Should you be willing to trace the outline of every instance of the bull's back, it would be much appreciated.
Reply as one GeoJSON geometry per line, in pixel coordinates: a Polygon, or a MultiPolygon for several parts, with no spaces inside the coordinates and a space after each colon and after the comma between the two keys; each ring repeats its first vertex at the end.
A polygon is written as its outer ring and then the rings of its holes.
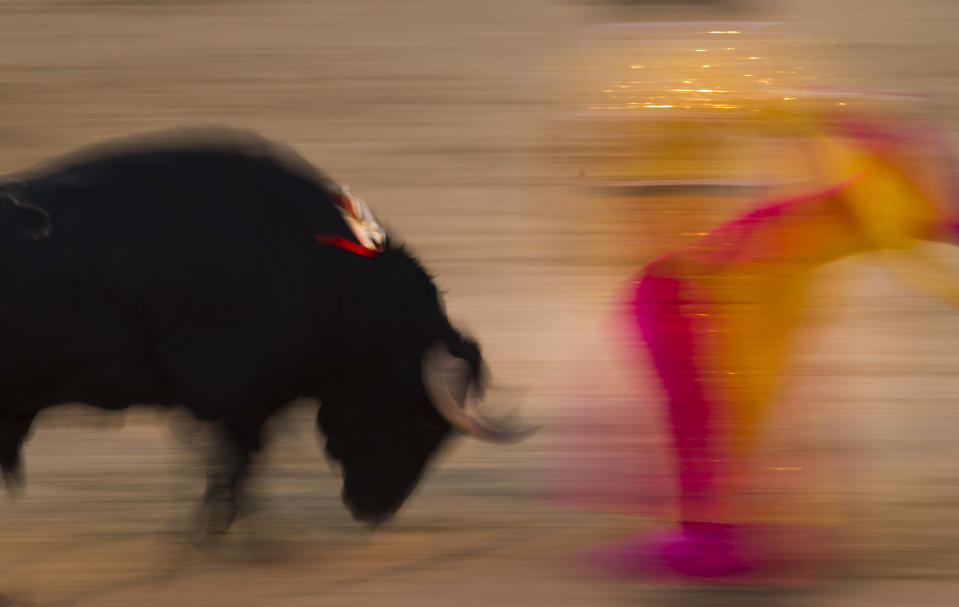
{"type": "Polygon", "coordinates": [[[135,254],[139,269],[145,264],[161,271],[167,263],[180,263],[190,258],[193,264],[231,266],[245,260],[255,268],[255,261],[270,253],[281,254],[310,241],[311,229],[334,228],[338,218],[325,189],[305,176],[297,174],[272,158],[247,154],[233,150],[181,148],[168,150],[129,152],[64,168],[31,182],[29,198],[50,213],[55,234],[51,233],[50,245],[97,259],[100,263],[129,265],[115,253],[135,254]]]}
{"type": "Polygon", "coordinates": [[[294,365],[272,349],[296,350],[298,335],[310,327],[304,326],[316,280],[314,232],[342,229],[327,190],[317,176],[258,150],[182,145],[153,148],[127,146],[50,165],[18,184],[19,197],[49,214],[52,230],[37,241],[9,229],[0,234],[3,261],[0,278],[16,294],[5,299],[0,323],[0,389],[13,382],[56,385],[63,394],[50,394],[48,399],[142,401],[227,398],[228,385],[240,374],[263,373],[263,365],[294,365]],[[188,389],[197,394],[166,394],[188,389]]]}

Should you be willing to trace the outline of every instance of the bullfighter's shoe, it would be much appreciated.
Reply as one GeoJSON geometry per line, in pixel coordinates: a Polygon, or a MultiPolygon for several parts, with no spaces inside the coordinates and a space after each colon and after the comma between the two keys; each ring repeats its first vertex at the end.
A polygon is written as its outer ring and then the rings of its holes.
{"type": "Polygon", "coordinates": [[[607,545],[584,555],[582,562],[588,572],[632,580],[692,585],[770,588],[803,588],[816,584],[824,564],[814,546],[818,543],[816,535],[808,530],[710,523],[685,523],[679,527],[645,534],[607,545]]]}

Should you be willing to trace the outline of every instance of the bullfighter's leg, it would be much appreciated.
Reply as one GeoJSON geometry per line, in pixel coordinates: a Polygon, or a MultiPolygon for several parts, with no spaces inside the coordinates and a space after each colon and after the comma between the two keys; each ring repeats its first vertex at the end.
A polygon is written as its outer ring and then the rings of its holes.
{"type": "Polygon", "coordinates": [[[649,557],[672,572],[710,578],[736,575],[756,568],[755,552],[735,539],[753,528],[762,513],[749,511],[741,490],[756,467],[756,434],[773,403],[785,342],[791,332],[808,271],[831,260],[868,248],[834,191],[815,196],[777,202],[728,223],[693,245],[652,263],[639,275],[631,306],[633,319],[664,388],[673,437],[680,497],[681,527],[654,539],[641,538],[601,555],[611,566],[642,567],[649,557]]]}
{"type": "Polygon", "coordinates": [[[229,530],[241,509],[243,487],[248,475],[253,455],[261,446],[263,419],[253,422],[246,420],[232,420],[219,424],[216,428],[216,437],[208,466],[206,490],[200,508],[200,527],[205,534],[222,534],[229,530]]]}
{"type": "Polygon", "coordinates": [[[21,454],[22,446],[29,435],[35,412],[14,417],[8,416],[0,418],[0,468],[2,472],[3,482],[8,493],[13,497],[22,490],[25,481],[21,454]]]}

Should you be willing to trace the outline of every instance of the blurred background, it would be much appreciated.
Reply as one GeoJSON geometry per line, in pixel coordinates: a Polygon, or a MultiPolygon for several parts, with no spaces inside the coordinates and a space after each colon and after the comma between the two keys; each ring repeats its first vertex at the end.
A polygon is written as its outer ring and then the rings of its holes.
{"type": "Polygon", "coordinates": [[[498,384],[528,392],[525,414],[548,425],[542,433],[515,448],[460,441],[435,467],[394,523],[373,533],[353,523],[339,502],[339,481],[329,472],[317,446],[309,402],[279,419],[253,488],[258,509],[216,547],[197,548],[184,540],[184,527],[199,495],[202,475],[170,429],[170,419],[143,408],[110,415],[70,406],[45,414],[26,450],[28,494],[0,504],[0,592],[11,605],[225,605],[569,605],[953,605],[959,594],[959,505],[958,312],[910,288],[869,255],[825,268],[808,305],[813,318],[789,367],[790,389],[778,414],[803,462],[827,456],[830,481],[810,482],[809,502],[839,501],[855,554],[819,591],[798,595],[695,591],[655,584],[613,583],[584,576],[570,561],[583,546],[658,525],[657,519],[565,506],[549,499],[557,454],[624,472],[624,484],[662,458],[664,436],[656,421],[658,392],[645,372],[625,364],[607,324],[609,307],[638,267],[771,193],[811,182],[793,131],[766,128],[748,112],[792,98],[892,105],[951,134],[959,124],[957,6],[948,0],[695,0],[656,1],[545,0],[0,0],[0,172],[9,173],[86,143],[145,130],[210,123],[253,129],[291,146],[368,201],[383,222],[410,244],[446,290],[450,317],[480,338],[498,384]],[[701,69],[722,70],[705,85],[701,69]],[[667,83],[690,79],[688,91],[667,83]]]}

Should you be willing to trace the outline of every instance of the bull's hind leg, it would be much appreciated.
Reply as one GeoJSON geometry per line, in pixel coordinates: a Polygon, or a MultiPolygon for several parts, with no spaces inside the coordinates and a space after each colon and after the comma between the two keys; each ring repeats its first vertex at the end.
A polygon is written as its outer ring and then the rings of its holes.
{"type": "Polygon", "coordinates": [[[22,489],[25,483],[21,453],[23,443],[29,436],[31,425],[36,413],[32,413],[14,417],[8,416],[0,418],[0,468],[5,488],[11,497],[16,496],[22,489]]]}

